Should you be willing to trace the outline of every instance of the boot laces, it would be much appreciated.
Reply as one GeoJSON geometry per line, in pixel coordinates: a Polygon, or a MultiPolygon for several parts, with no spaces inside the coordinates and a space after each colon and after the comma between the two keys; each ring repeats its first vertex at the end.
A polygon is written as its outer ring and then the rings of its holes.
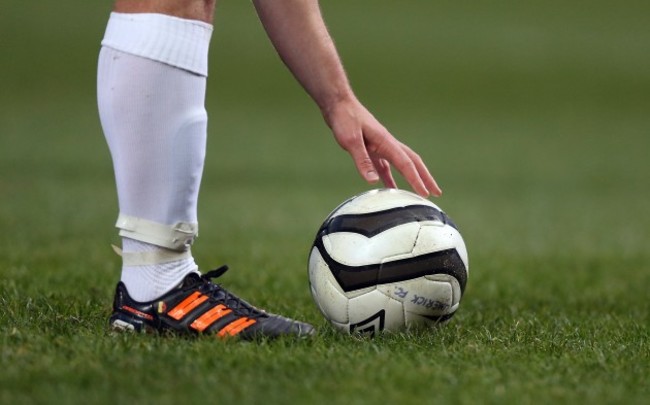
{"type": "Polygon", "coordinates": [[[224,265],[216,269],[201,275],[207,294],[213,301],[222,303],[236,313],[251,318],[257,318],[267,316],[265,312],[255,307],[219,285],[211,281],[224,275],[228,270],[228,265],[224,265]]]}

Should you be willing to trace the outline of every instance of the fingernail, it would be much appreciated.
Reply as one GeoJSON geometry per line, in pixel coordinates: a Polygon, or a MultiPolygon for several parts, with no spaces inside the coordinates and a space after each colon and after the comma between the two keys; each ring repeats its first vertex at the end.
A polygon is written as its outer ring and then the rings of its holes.
{"type": "Polygon", "coordinates": [[[374,182],[379,180],[379,177],[377,172],[375,171],[368,171],[366,174],[366,179],[371,182],[374,182]]]}

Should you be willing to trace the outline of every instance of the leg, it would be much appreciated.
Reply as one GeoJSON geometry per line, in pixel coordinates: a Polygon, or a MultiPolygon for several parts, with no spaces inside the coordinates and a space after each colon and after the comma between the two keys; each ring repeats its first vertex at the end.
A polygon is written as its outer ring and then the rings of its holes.
{"type": "MultiPolygon", "coordinates": [[[[103,128],[113,158],[120,211],[117,226],[123,239],[123,263],[122,280],[134,298],[145,302],[173,289],[189,272],[197,271],[189,249],[198,229],[197,202],[204,161],[207,132],[207,116],[204,106],[208,49],[212,26],[204,22],[156,13],[115,13],[111,15],[102,46],[98,70],[98,103],[103,128]]],[[[116,10],[135,8],[139,11],[167,11],[168,3],[177,5],[172,11],[194,16],[197,4],[213,9],[214,1],[121,1],[116,4],[116,10]]]]}
{"type": "Polygon", "coordinates": [[[120,213],[117,224],[123,239],[123,263],[121,281],[117,287],[110,323],[116,329],[171,331],[186,333],[210,333],[220,337],[237,336],[246,339],[287,335],[310,336],[315,332],[310,325],[260,311],[209,280],[225,273],[227,266],[201,276],[190,252],[190,246],[198,231],[197,202],[205,155],[207,132],[207,116],[204,106],[206,84],[208,47],[212,30],[211,22],[216,0],[117,0],[103,40],[98,69],[98,104],[102,125],[113,159],[120,213]]]}
{"type": "Polygon", "coordinates": [[[155,13],[169,15],[191,20],[197,20],[212,24],[216,0],[116,0],[114,8],[114,11],[121,13],[155,13]]]}

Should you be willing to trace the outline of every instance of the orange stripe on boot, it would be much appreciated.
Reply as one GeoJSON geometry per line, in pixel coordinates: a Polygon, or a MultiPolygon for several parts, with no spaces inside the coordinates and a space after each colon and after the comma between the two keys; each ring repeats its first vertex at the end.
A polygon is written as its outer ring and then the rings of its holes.
{"type": "Polygon", "coordinates": [[[220,337],[224,337],[227,335],[234,336],[253,324],[256,323],[256,320],[247,318],[243,317],[245,318],[240,318],[232,322],[219,331],[218,336],[220,337]]]}
{"type": "Polygon", "coordinates": [[[177,320],[181,319],[191,311],[199,305],[208,299],[208,297],[198,292],[194,292],[171,310],[169,311],[167,315],[177,320]]]}
{"type": "Polygon", "coordinates": [[[232,310],[221,304],[219,304],[203,314],[192,323],[190,327],[200,332],[202,332],[211,325],[217,320],[228,314],[232,312],[232,310]]]}

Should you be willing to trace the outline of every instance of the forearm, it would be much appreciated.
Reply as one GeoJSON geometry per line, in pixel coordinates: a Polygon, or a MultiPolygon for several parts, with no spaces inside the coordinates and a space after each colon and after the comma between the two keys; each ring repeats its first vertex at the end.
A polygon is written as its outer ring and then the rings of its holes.
{"type": "Polygon", "coordinates": [[[387,187],[397,187],[389,168],[391,164],[395,166],[419,195],[427,196],[431,193],[440,195],[441,191],[420,157],[408,147],[397,140],[354,96],[333,42],[326,28],[320,12],[318,0],[253,0],[259,16],[269,37],[283,61],[301,84],[318,105],[335,138],[341,147],[350,153],[360,174],[369,182],[373,183],[381,178],[387,187]]]}
{"type": "Polygon", "coordinates": [[[270,39],[282,60],[307,92],[315,101],[325,116],[340,102],[354,99],[354,95],[351,89],[345,72],[332,39],[328,32],[321,15],[318,0],[253,0],[260,19],[270,39]]]}

